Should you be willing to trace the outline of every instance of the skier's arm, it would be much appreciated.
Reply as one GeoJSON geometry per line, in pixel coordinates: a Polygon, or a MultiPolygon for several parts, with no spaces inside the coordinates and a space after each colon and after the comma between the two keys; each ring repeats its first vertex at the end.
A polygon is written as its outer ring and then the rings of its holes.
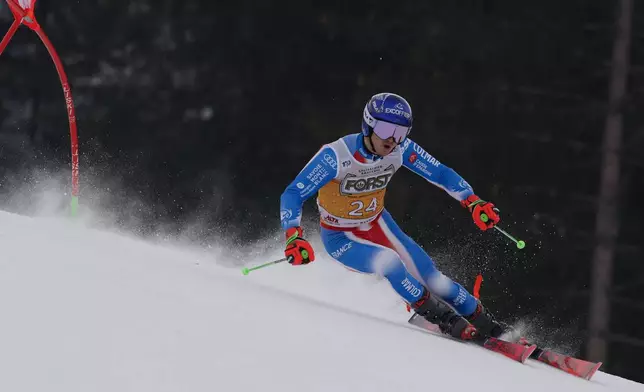
{"type": "Polygon", "coordinates": [[[402,146],[403,152],[403,165],[410,170],[426,179],[426,180],[443,189],[454,198],[459,201],[461,205],[469,210],[476,225],[482,230],[486,230],[493,227],[500,221],[499,211],[494,204],[480,199],[474,192],[471,186],[457,173],[452,169],[442,164],[411,139],[407,139],[402,146]],[[484,215],[488,218],[484,220],[482,217],[484,215]]]}
{"type": "Polygon", "coordinates": [[[337,176],[338,171],[337,156],[332,148],[325,146],[314,156],[287,187],[281,195],[280,204],[281,226],[286,230],[290,228],[300,226],[303,203],[325,185],[337,176]]]}
{"type": "Polygon", "coordinates": [[[441,163],[411,139],[407,139],[402,145],[403,153],[403,166],[427,180],[429,182],[445,190],[451,196],[460,202],[474,194],[472,187],[455,171],[449,167],[441,163]]]}

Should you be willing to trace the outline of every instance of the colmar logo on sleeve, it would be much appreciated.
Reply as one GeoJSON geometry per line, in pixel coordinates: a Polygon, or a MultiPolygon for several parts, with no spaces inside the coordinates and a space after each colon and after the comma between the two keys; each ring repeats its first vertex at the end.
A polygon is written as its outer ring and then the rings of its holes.
{"type": "Polygon", "coordinates": [[[416,153],[430,164],[436,167],[440,166],[440,162],[430,154],[417,144],[415,144],[413,148],[416,153]]]}

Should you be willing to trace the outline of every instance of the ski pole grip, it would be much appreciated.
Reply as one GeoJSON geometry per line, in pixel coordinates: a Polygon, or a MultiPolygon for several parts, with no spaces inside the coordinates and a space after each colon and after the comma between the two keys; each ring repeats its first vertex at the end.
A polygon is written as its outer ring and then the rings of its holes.
{"type": "MultiPolygon", "coordinates": [[[[518,249],[522,249],[525,248],[525,242],[517,239],[502,229],[497,226],[494,226],[494,228],[515,243],[518,249]]],[[[481,220],[485,223],[489,221],[489,217],[484,213],[483,212],[480,216],[481,220]]]]}

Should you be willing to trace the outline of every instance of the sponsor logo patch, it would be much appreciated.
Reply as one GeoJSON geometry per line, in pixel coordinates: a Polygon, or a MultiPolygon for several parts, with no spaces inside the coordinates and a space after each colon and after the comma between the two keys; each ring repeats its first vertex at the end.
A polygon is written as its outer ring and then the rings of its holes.
{"type": "Polygon", "coordinates": [[[323,168],[321,164],[317,164],[307,175],[307,179],[308,179],[315,185],[317,185],[325,179],[329,174],[329,172],[324,168],[323,168]]]}
{"type": "Polygon", "coordinates": [[[421,147],[417,144],[415,144],[413,148],[416,153],[422,158],[430,164],[436,167],[440,166],[440,162],[432,156],[421,147]]]}
{"type": "Polygon", "coordinates": [[[401,150],[404,152],[405,152],[411,143],[411,140],[408,138],[407,137],[403,143],[401,150]]]}
{"type": "Polygon", "coordinates": [[[287,210],[281,210],[280,215],[281,215],[281,219],[282,221],[290,219],[292,216],[292,211],[289,209],[285,209],[287,210]]]}
{"type": "Polygon", "coordinates": [[[421,294],[422,293],[421,289],[417,287],[407,278],[405,278],[402,282],[402,284],[406,291],[410,293],[414,298],[418,298],[421,294]]]}
{"type": "Polygon", "coordinates": [[[355,194],[371,192],[386,188],[393,174],[392,172],[380,175],[360,178],[352,175],[351,174],[347,175],[342,183],[342,193],[347,194],[355,194]]]}
{"type": "Polygon", "coordinates": [[[360,170],[360,176],[350,173],[346,175],[340,185],[341,194],[346,195],[352,195],[377,191],[386,188],[394,173],[395,169],[392,164],[383,171],[381,164],[375,168],[360,170]]]}
{"type": "Polygon", "coordinates": [[[421,160],[415,160],[414,164],[413,162],[413,167],[414,167],[420,171],[422,173],[428,176],[428,177],[432,175],[432,173],[428,168],[427,163],[421,160]]]}
{"type": "Polygon", "coordinates": [[[324,220],[325,220],[332,223],[337,224],[339,223],[339,220],[337,218],[330,215],[326,215],[324,218],[324,220]]]}
{"type": "Polygon", "coordinates": [[[459,288],[459,292],[457,296],[452,302],[454,306],[458,306],[463,304],[466,301],[467,297],[467,293],[463,287],[459,288]]]}
{"type": "Polygon", "coordinates": [[[348,242],[341,247],[331,253],[332,257],[336,258],[337,259],[340,257],[348,250],[352,247],[353,242],[348,242]]]}
{"type": "Polygon", "coordinates": [[[330,155],[325,153],[323,157],[325,161],[333,170],[337,169],[337,163],[335,159],[330,155]]]}
{"type": "Polygon", "coordinates": [[[465,189],[471,189],[471,187],[469,183],[466,180],[462,179],[461,180],[459,183],[459,186],[465,189]]]}
{"type": "Polygon", "coordinates": [[[408,119],[411,118],[411,114],[402,110],[394,108],[385,108],[385,113],[390,113],[398,116],[402,116],[408,119]]]}

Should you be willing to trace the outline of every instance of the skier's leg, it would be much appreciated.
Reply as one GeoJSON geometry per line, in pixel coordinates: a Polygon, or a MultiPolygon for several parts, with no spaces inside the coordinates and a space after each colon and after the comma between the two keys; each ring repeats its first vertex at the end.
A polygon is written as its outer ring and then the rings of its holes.
{"type": "MultiPolygon", "coordinates": [[[[322,227],[321,235],[326,251],[335,259],[354,271],[378,275],[386,278],[397,293],[419,314],[439,326],[442,332],[461,339],[468,340],[477,336],[477,331],[472,325],[450,307],[438,300],[405,268],[398,253],[387,247],[373,242],[365,238],[369,232],[358,233],[328,230],[322,227]]],[[[375,238],[380,238],[382,233],[375,232],[370,234],[375,238]]]]}
{"type": "Polygon", "coordinates": [[[420,299],[425,290],[423,285],[405,269],[397,253],[383,246],[359,238],[349,231],[337,231],[321,228],[321,237],[327,252],[335,259],[354,271],[371,274],[375,274],[386,278],[394,289],[407,303],[412,304],[420,299]]]}
{"type": "Polygon", "coordinates": [[[461,285],[453,281],[438,270],[430,257],[416,242],[403,232],[393,219],[389,213],[385,210],[378,222],[382,230],[388,237],[408,269],[413,273],[416,278],[425,284],[433,294],[437,295],[446,302],[450,304],[460,315],[469,316],[475,312],[477,305],[477,300],[461,285]]]}
{"type": "Polygon", "coordinates": [[[437,270],[433,260],[417,243],[403,232],[393,219],[389,213],[385,210],[379,222],[383,230],[391,233],[389,237],[395,238],[391,241],[395,246],[396,250],[407,267],[412,271],[419,281],[424,282],[431,292],[437,295],[452,306],[462,315],[477,328],[482,335],[497,337],[509,330],[509,326],[497,321],[489,310],[485,307],[464,288],[459,284],[450,279],[437,270]]]}

